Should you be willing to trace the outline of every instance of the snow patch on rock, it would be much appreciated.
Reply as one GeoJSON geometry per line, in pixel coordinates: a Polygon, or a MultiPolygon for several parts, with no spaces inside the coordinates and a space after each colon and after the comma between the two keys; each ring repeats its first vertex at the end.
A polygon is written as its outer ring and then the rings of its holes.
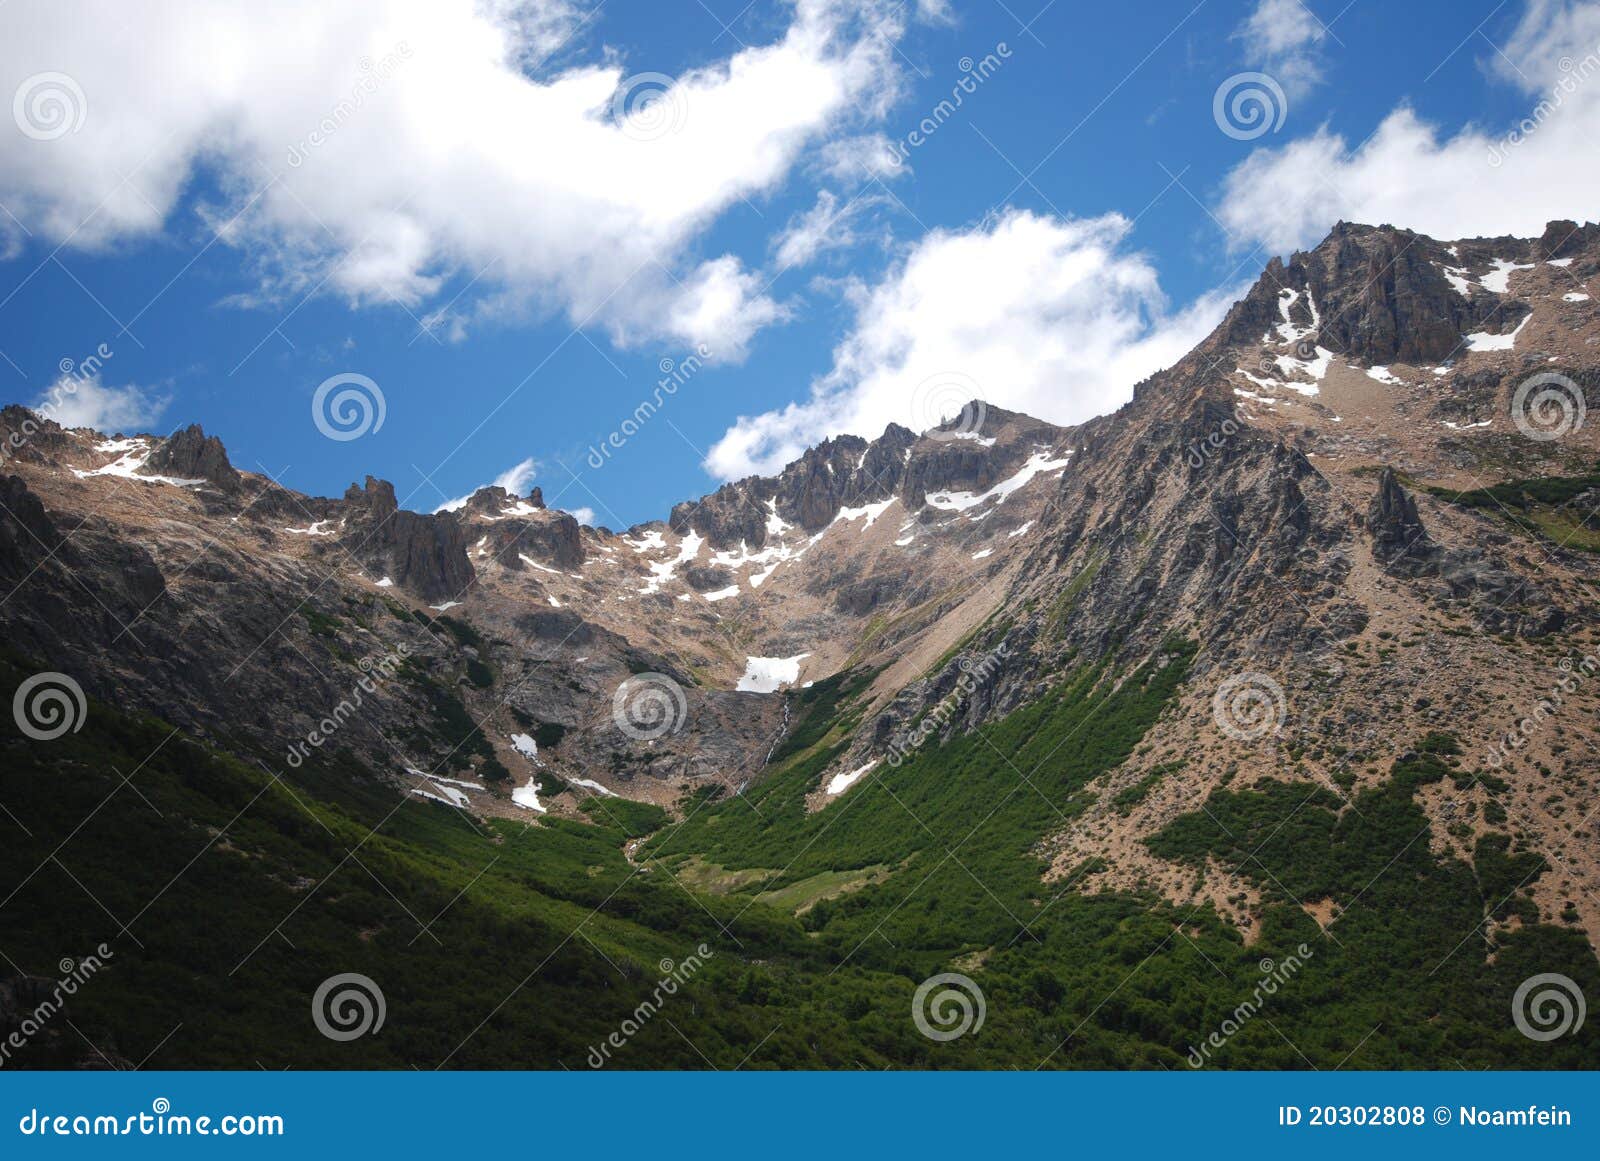
{"type": "Polygon", "coordinates": [[[1050,449],[1037,449],[1014,475],[980,494],[969,492],[939,492],[927,494],[926,501],[928,505],[941,510],[961,512],[991,501],[1002,503],[1012,494],[1027,484],[1038,475],[1060,471],[1067,467],[1072,453],[1068,452],[1060,459],[1051,459],[1050,449]]]}
{"type": "Polygon", "coordinates": [[[736,685],[738,691],[767,693],[776,692],[781,686],[794,684],[799,678],[800,662],[811,654],[807,652],[789,658],[747,657],[745,672],[736,685]]]}
{"type": "Polygon", "coordinates": [[[146,444],[137,444],[135,448],[122,455],[114,462],[98,469],[88,470],[72,469],[74,475],[79,478],[109,476],[155,483],[163,483],[183,487],[193,487],[208,483],[203,479],[188,479],[157,475],[139,474],[152,451],[146,444]]]}
{"type": "Polygon", "coordinates": [[[826,795],[835,796],[841,794],[878,764],[875,759],[852,771],[836,775],[831,779],[826,789],[826,795]]]}
{"type": "Polygon", "coordinates": [[[1480,283],[1485,289],[1497,294],[1504,294],[1508,292],[1510,274],[1514,271],[1532,269],[1533,264],[1519,264],[1503,259],[1494,259],[1493,264],[1495,269],[1481,278],[1480,283]]]}
{"type": "Polygon", "coordinates": [[[536,777],[530,777],[526,784],[513,790],[512,795],[512,800],[514,804],[522,808],[542,813],[546,812],[546,807],[539,802],[538,795],[539,788],[536,777]]]}
{"type": "Polygon", "coordinates": [[[863,529],[868,528],[891,506],[896,502],[896,498],[892,497],[887,500],[875,503],[870,503],[859,508],[841,507],[833,522],[850,522],[865,515],[866,519],[863,529]]]}
{"type": "Polygon", "coordinates": [[[1485,332],[1477,332],[1466,336],[1468,350],[1479,352],[1508,351],[1514,349],[1516,337],[1533,316],[1529,315],[1524,318],[1513,331],[1506,334],[1492,334],[1485,332]]]}

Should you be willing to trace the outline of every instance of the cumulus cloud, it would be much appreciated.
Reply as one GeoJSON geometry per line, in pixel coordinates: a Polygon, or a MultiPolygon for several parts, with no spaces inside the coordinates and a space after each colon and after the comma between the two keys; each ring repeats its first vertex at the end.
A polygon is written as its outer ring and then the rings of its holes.
{"type": "Polygon", "coordinates": [[[1241,40],[1251,62],[1272,74],[1291,96],[1304,94],[1322,80],[1322,68],[1318,51],[1327,34],[1325,26],[1302,0],[1259,0],[1254,10],[1235,32],[1235,38],[1241,40]]]}
{"type": "Polygon", "coordinates": [[[1119,215],[1070,220],[1013,209],[969,230],[929,232],[880,284],[856,292],[854,328],[834,351],[832,370],[813,385],[810,398],[764,414],[740,418],[707,455],[706,469],[724,480],[776,470],[820,438],[845,431],[875,438],[892,421],[921,431],[935,425],[971,397],[1061,423],[1078,423],[1128,401],[1135,383],[1181,357],[1219,322],[1232,293],[1209,295],[1180,312],[1170,313],[1155,269],[1145,256],[1124,247],[1132,223],[1119,215]]]}
{"type": "MultiPolygon", "coordinates": [[[[495,477],[489,486],[496,486],[504,489],[513,496],[522,496],[528,491],[536,474],[538,465],[533,458],[529,457],[520,461],[495,477]]],[[[439,512],[458,510],[466,504],[472,493],[448,500],[438,506],[434,511],[439,512]]]]}
{"type": "Polygon", "coordinates": [[[110,386],[94,378],[62,376],[30,406],[33,411],[65,427],[88,427],[104,432],[136,432],[150,429],[171,401],[170,397],[160,396],[134,385],[110,386]]]}
{"type": "Polygon", "coordinates": [[[1506,234],[1537,235],[1549,220],[1583,215],[1600,180],[1600,151],[1595,126],[1600,123],[1600,3],[1532,0],[1493,68],[1524,93],[1529,110],[1519,124],[1492,129],[1469,124],[1452,132],[1429,123],[1404,106],[1389,114],[1369,140],[1353,149],[1344,137],[1325,128],[1276,150],[1259,150],[1227,175],[1217,214],[1237,246],[1259,243],[1279,254],[1314,244],[1340,219],[1400,225],[1445,238],[1506,234]]]}
{"type": "Polygon", "coordinates": [[[774,189],[823,145],[880,118],[899,91],[894,49],[906,18],[891,0],[796,0],[782,35],[671,79],[632,70],[611,51],[574,53],[590,17],[563,0],[376,0],[357,9],[318,0],[154,0],[139,7],[140,51],[93,0],[60,0],[10,11],[0,50],[0,91],[42,90],[44,72],[68,77],[37,109],[36,135],[0,133],[0,198],[35,235],[75,247],[102,247],[187,226],[174,218],[198,173],[214,176],[224,194],[203,210],[204,223],[248,254],[259,283],[254,302],[337,292],[356,304],[396,304],[426,312],[456,279],[580,324],[607,328],[618,342],[669,339],[737,359],[753,332],[783,315],[734,255],[696,255],[693,248],[728,205],[774,189]],[[47,120],[65,102],[68,127],[47,120]]]}

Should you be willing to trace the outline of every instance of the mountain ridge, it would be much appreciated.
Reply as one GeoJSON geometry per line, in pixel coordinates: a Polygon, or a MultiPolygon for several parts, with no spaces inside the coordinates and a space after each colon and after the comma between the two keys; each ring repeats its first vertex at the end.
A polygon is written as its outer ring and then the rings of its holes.
{"type": "MultiPolygon", "coordinates": [[[[919,435],[892,423],[878,439],[835,436],[772,475],[736,481],[618,534],[546,508],[542,494],[479,488],[454,512],[402,511],[390,484],[368,477],[339,499],[308,497],[232,467],[220,442],[192,425],[163,440],[68,431],[9,407],[0,417],[10,444],[0,571],[20,596],[0,613],[21,648],[73,667],[97,696],[117,696],[266,760],[348,692],[354,659],[405,645],[408,674],[338,740],[396,785],[491,815],[578,814],[585,795],[613,793],[673,807],[700,786],[736,793],[763,778],[813,683],[847,681],[854,708],[821,735],[838,741],[806,801],[816,811],[861,791],[912,736],[948,741],[1049,696],[1073,661],[1132,667],[1160,657],[1175,634],[1200,643],[1188,687],[1094,804],[1048,841],[1056,876],[1104,858],[1103,885],[1206,898],[1242,927],[1259,893],[1239,873],[1206,872],[1198,888],[1141,842],[1178,808],[1237,776],[1292,768],[1346,800],[1382,776],[1351,755],[1410,744],[1450,710],[1471,753],[1487,752],[1490,723],[1517,721],[1516,689],[1536,689],[1555,634],[1578,624],[1568,647],[1592,648],[1594,561],[1539,526],[1455,501],[1478,485],[1525,478],[1580,480],[1596,456],[1593,426],[1537,440],[1512,411],[1522,382],[1555,362],[1582,399],[1600,383],[1593,307],[1576,287],[1600,270],[1600,227],[1554,222],[1540,238],[1439,241],[1397,228],[1340,224],[1318,248],[1273,262],[1207,339],[1111,413],[1065,428],[975,400],[948,424],[919,435]],[[1211,692],[1238,676],[1265,676],[1277,730],[1244,743],[1218,730],[1211,692]],[[623,725],[643,678],[662,679],[669,729],[623,725]],[[1439,679],[1440,667],[1477,677],[1465,694],[1439,679]],[[1152,778],[1150,792],[1123,810],[1115,798],[1152,778]]],[[[1593,862],[1574,858],[1535,890],[1545,915],[1576,906],[1592,932],[1593,862]]],[[[1528,844],[1555,852],[1576,838],[1534,781],[1516,790],[1528,844]]],[[[1559,799],[1594,791],[1594,773],[1560,758],[1572,748],[1554,734],[1534,739],[1526,759],[1577,780],[1559,799]]],[[[1587,519],[1537,512],[1582,541],[1587,519]]],[[[1477,824],[1445,845],[1465,852],[1484,830],[1477,824]]]]}

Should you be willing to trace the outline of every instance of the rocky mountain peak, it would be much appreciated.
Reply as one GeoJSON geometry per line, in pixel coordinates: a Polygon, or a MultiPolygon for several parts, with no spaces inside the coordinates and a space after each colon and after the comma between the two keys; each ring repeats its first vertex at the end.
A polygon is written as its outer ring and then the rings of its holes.
{"type": "Polygon", "coordinates": [[[853,435],[835,436],[811,448],[773,477],[752,477],[726,485],[700,500],[675,505],[667,526],[681,535],[693,529],[717,548],[763,547],[775,520],[813,533],[828,526],[844,510],[900,497],[910,511],[921,507],[928,493],[939,491],[982,491],[1016,471],[1038,447],[1058,444],[1064,428],[974,399],[959,415],[920,436],[901,424],[891,422],[874,441],[853,435]]]}
{"type": "Polygon", "coordinates": [[[1271,260],[1249,292],[1230,312],[1218,334],[1225,342],[1245,346],[1285,338],[1305,348],[1298,357],[1310,361],[1318,348],[1369,365],[1441,363],[1460,351],[1472,333],[1505,334],[1515,329],[1528,315],[1527,304],[1507,294],[1506,273],[1550,261],[1569,262],[1600,242],[1600,226],[1554,220],[1537,240],[1502,237],[1467,239],[1448,244],[1407,229],[1340,222],[1315,249],[1271,260]]]}
{"type": "Polygon", "coordinates": [[[501,509],[514,503],[515,499],[506,489],[498,486],[487,486],[474,491],[461,509],[464,514],[487,515],[497,514],[501,509]]]}
{"type": "Polygon", "coordinates": [[[144,465],[144,472],[188,479],[204,479],[229,492],[237,491],[243,482],[240,474],[232,467],[222,441],[214,436],[206,436],[200,424],[190,424],[163,440],[150,454],[144,465]]]}
{"type": "Polygon", "coordinates": [[[370,517],[380,520],[399,510],[393,484],[367,474],[364,485],[351,484],[344,496],[346,503],[360,508],[370,517]]]}
{"type": "Polygon", "coordinates": [[[503,487],[491,485],[477,489],[460,509],[466,514],[494,517],[503,514],[507,509],[522,508],[544,510],[545,504],[540,487],[534,487],[526,498],[519,498],[503,487]]]}
{"type": "Polygon", "coordinates": [[[53,454],[71,448],[71,438],[59,424],[26,407],[13,404],[0,409],[0,462],[14,458],[26,458],[53,454]]]}
{"type": "Polygon", "coordinates": [[[1572,258],[1600,242],[1600,225],[1592,223],[1582,225],[1570,220],[1555,220],[1548,223],[1544,232],[1535,244],[1536,253],[1541,260],[1548,261],[1572,258]]]}
{"type": "Polygon", "coordinates": [[[392,583],[429,601],[458,598],[475,577],[466,552],[466,543],[461,524],[452,512],[425,515],[399,508],[392,483],[368,475],[362,488],[352,485],[345,494],[347,512],[340,545],[373,574],[373,579],[386,578],[392,583]]]}
{"type": "Polygon", "coordinates": [[[1439,361],[1458,345],[1462,334],[1475,328],[1494,304],[1474,304],[1454,291],[1440,264],[1449,260],[1437,244],[1412,233],[1387,227],[1359,227],[1341,223],[1316,250],[1293,254],[1287,263],[1274,257],[1244,300],[1235,306],[1226,323],[1231,342],[1259,342],[1285,327],[1293,328],[1310,350],[1322,346],[1370,363],[1439,361]]]}
{"type": "Polygon", "coordinates": [[[501,487],[488,487],[477,490],[458,514],[470,527],[470,537],[476,537],[472,550],[474,555],[493,560],[513,572],[522,571],[525,559],[556,569],[576,569],[587,559],[581,528],[575,517],[565,512],[546,509],[540,489],[534,488],[527,498],[517,498],[501,487]]]}

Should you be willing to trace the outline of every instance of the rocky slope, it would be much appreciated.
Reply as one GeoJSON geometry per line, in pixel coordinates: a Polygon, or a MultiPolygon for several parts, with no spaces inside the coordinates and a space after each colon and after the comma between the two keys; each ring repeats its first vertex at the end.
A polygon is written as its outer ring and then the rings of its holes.
{"type": "MultiPolygon", "coordinates": [[[[1393,228],[1341,225],[1316,250],[1271,263],[1213,335],[1116,413],[1067,429],[977,402],[940,430],[829,439],[772,478],[748,478],[671,509],[668,519],[615,534],[491,487],[451,513],[401,511],[391,485],[369,478],[337,500],[304,496],[231,466],[220,443],[192,426],[163,439],[63,429],[12,407],[0,415],[8,458],[0,483],[0,619],[14,648],[75,678],[92,694],[151,712],[272,766],[347,753],[382,779],[470,811],[534,818],[603,794],[676,804],[687,789],[749,785],[793,727],[798,692],[843,672],[861,688],[847,748],[815,785],[813,809],[841,799],[904,751],[1048,697],[1067,668],[1106,661],[1126,671],[1181,635],[1200,646],[1180,703],[1047,845],[1057,875],[1097,860],[1096,887],[1153,889],[1179,901],[1208,900],[1249,931],[1253,888],[1235,869],[1167,864],[1140,841],[1220,787],[1270,774],[1350,796],[1430,731],[1454,735],[1471,769],[1496,770],[1509,789],[1494,795],[1475,778],[1426,791],[1435,841],[1467,853],[1497,811],[1520,846],[1552,860],[1533,890],[1541,912],[1600,932],[1595,725],[1596,490],[1592,486],[1483,491],[1508,482],[1592,477],[1600,447],[1581,413],[1600,383],[1600,322],[1587,288],[1600,268],[1600,227],[1554,222],[1541,238],[1441,242],[1393,228]]],[[[1339,900],[1303,901],[1330,922],[1339,900]]]]}

